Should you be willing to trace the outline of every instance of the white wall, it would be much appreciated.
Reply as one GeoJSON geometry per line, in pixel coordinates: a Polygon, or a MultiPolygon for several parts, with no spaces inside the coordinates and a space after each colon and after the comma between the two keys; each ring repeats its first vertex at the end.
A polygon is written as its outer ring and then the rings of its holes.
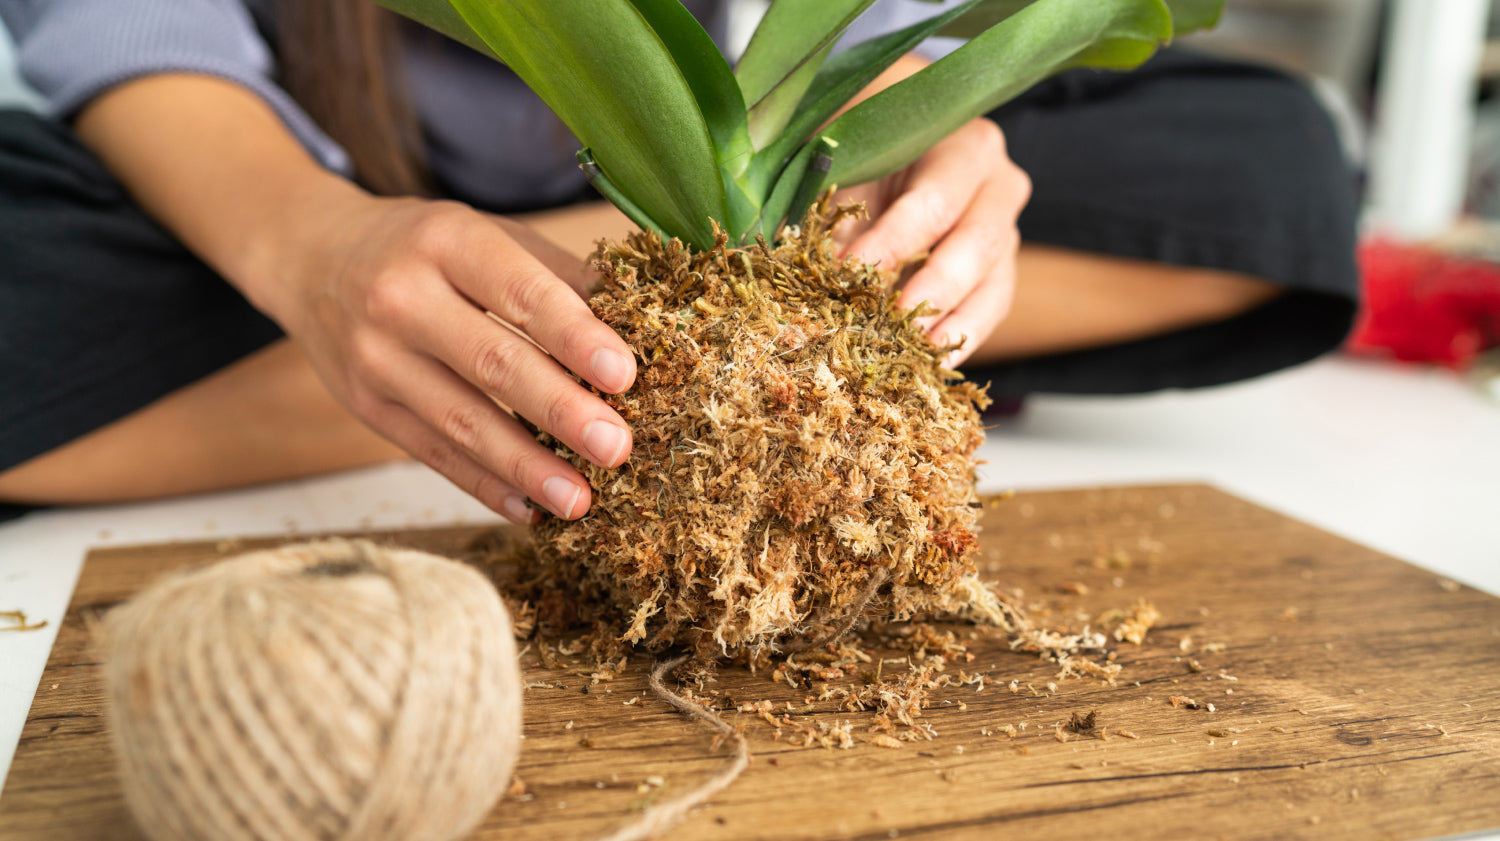
{"type": "Polygon", "coordinates": [[[1384,79],[1378,92],[1371,185],[1371,212],[1369,221],[1373,230],[1410,240],[1421,240],[1449,232],[1461,216],[1468,183],[1469,150],[1473,136],[1479,61],[1483,50],[1490,3],[1485,0],[1396,0],[1387,37],[1384,79]]]}

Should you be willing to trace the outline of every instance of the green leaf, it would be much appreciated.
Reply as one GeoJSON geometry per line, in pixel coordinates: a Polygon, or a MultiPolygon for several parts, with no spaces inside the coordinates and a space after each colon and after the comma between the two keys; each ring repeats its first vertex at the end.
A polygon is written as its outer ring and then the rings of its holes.
{"type": "Polygon", "coordinates": [[[1181,35],[1197,30],[1211,28],[1218,24],[1224,8],[1225,0],[1165,0],[1171,12],[1173,20],[1174,35],[1181,35]]]}
{"type": "Polygon", "coordinates": [[[747,103],[753,106],[808,59],[832,45],[875,0],[774,0],[759,23],[741,57],[735,72],[747,103]]]}
{"type": "Polygon", "coordinates": [[[644,231],[655,233],[665,241],[671,237],[648,215],[604,175],[588,149],[584,148],[575,153],[581,169],[589,183],[629,219],[644,231]]]}
{"type": "Polygon", "coordinates": [[[741,230],[751,225],[760,210],[759,196],[748,195],[738,179],[751,164],[753,152],[744,100],[734,73],[715,42],[679,0],[630,0],[668,49],[691,90],[714,142],[716,161],[725,192],[724,215],[714,217],[729,231],[741,230]]]}
{"type": "Polygon", "coordinates": [[[474,33],[540,97],[590,151],[605,177],[668,233],[702,249],[713,244],[711,219],[728,220],[728,203],[710,128],[674,55],[632,0],[594,0],[584,3],[549,0],[381,0],[402,3],[423,23],[446,19],[437,6],[449,4],[474,33]]]}
{"type": "Polygon", "coordinates": [[[497,60],[502,60],[465,22],[454,8],[442,0],[375,0],[378,4],[409,18],[497,60]]]}
{"type": "Polygon", "coordinates": [[[757,148],[761,147],[762,141],[779,133],[833,45],[853,21],[872,4],[875,0],[775,0],[762,18],[737,66],[735,73],[750,111],[751,134],[757,148]]]}
{"type": "Polygon", "coordinates": [[[1007,19],[1038,0],[985,0],[975,8],[937,33],[941,37],[948,37],[968,39],[975,37],[995,25],[1007,19]]]}
{"type": "MultiPolygon", "coordinates": [[[[799,193],[810,168],[816,150],[827,147],[817,142],[811,142],[803,145],[781,171],[763,205],[755,226],[747,235],[759,233],[770,239],[788,218],[791,208],[799,193]]],[[[826,180],[826,172],[820,175],[820,181],[826,180]]]]}
{"type": "Polygon", "coordinates": [[[812,151],[805,171],[799,181],[788,206],[782,215],[790,222],[799,222],[809,208],[823,192],[828,184],[828,175],[831,170],[833,157],[837,150],[837,143],[823,136],[812,144],[807,144],[812,151]]]}
{"type": "Polygon", "coordinates": [[[736,174],[747,166],[752,151],[749,141],[746,108],[736,77],[715,42],[679,0],[630,0],[667,49],[690,88],[726,168],[736,174]]]}
{"type": "Polygon", "coordinates": [[[1129,62],[1137,64],[1172,35],[1171,14],[1162,0],[1039,0],[985,31],[943,59],[861,103],[835,120],[822,134],[840,144],[829,181],[846,186],[873,180],[901,169],[967,121],[988,112],[1059,69],[1097,64],[1117,68],[1129,62]]]}
{"type": "Polygon", "coordinates": [[[762,149],[779,136],[795,112],[797,107],[835,44],[831,43],[797,67],[784,79],[756,103],[749,115],[752,144],[756,150],[762,149]]]}
{"type": "Polygon", "coordinates": [[[1091,68],[1126,71],[1137,67],[1154,54],[1156,46],[1148,42],[1130,39],[1105,39],[1087,48],[1059,69],[1091,68]]]}
{"type": "MultiPolygon", "coordinates": [[[[937,33],[941,37],[972,38],[1038,0],[985,0],[977,8],[937,33]]],[[[1165,0],[1172,16],[1174,37],[1217,25],[1225,4],[1225,0],[1165,0]]],[[[926,2],[941,2],[941,0],[926,0],[926,2]]]]}
{"type": "Polygon", "coordinates": [[[830,58],[807,91],[794,116],[778,136],[760,152],[751,181],[754,185],[779,172],[783,164],[810,135],[875,78],[928,37],[984,0],[975,0],[969,3],[896,31],[860,43],[830,58]]]}

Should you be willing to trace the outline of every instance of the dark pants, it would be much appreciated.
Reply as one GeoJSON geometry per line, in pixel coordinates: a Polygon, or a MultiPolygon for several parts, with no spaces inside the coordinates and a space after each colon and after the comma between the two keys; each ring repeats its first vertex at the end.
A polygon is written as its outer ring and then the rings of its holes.
{"type": "Polygon", "coordinates": [[[1339,346],[1353,323],[1359,280],[1355,264],[1356,208],[1354,180],[1329,117],[1304,84],[1267,68],[1218,60],[1169,49],[1129,74],[1074,70],[1042,83],[993,114],[1005,131],[1009,153],[1033,180],[1033,196],[1018,221],[1022,240],[1108,255],[1241,273],[1280,285],[1285,294],[1240,317],[1125,344],[968,371],[972,380],[992,382],[991,394],[1001,399],[1032,393],[1133,393],[1159,389],[1202,387],[1249,378],[1307,361],[1339,346]]]}
{"type": "MultiPolygon", "coordinates": [[[[1122,345],[970,371],[1000,399],[1035,392],[1115,393],[1210,385],[1250,377],[1304,361],[1338,346],[1355,311],[1354,194],[1330,121],[1303,86],[1275,72],[1167,51],[1131,75],[1078,70],[1045,82],[993,114],[1005,130],[1011,155],[1034,181],[1033,199],[1019,221],[1023,239],[1115,256],[1241,272],[1282,285],[1287,293],[1255,311],[1223,322],[1122,345]]],[[[104,167],[62,126],[23,112],[0,112],[0,471],[68,442],[183,387],[272,342],[281,331],[141,211],[104,167]]]]}
{"type": "Polygon", "coordinates": [[[142,211],[100,162],[64,127],[23,111],[0,111],[0,471],[68,442],[204,377],[271,342],[281,331],[142,211]]]}

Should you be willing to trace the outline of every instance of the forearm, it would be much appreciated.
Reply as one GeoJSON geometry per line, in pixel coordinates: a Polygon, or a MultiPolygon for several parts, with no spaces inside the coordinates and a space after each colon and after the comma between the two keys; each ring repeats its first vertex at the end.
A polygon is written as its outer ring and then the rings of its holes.
{"type": "Polygon", "coordinates": [[[106,164],[147,211],[258,306],[274,317],[286,306],[285,266],[343,208],[368,198],[359,188],[315,162],[265,103],[253,93],[233,83],[206,76],[175,74],[143,77],[103,93],[80,112],[75,126],[80,137],[106,164]]]}
{"type": "Polygon", "coordinates": [[[1274,284],[1231,272],[1167,265],[1031,244],[1019,250],[1015,293],[1009,315],[970,358],[972,362],[981,364],[1109,346],[1230,318],[1272,300],[1280,290],[1274,284]]]}

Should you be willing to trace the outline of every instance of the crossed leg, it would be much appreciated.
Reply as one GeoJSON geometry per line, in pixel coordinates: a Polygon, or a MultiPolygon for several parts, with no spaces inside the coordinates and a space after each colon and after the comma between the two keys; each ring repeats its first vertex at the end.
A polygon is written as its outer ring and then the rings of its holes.
{"type": "MultiPolygon", "coordinates": [[[[0,500],[36,504],[85,504],[157,498],[244,486],[322,474],[405,458],[406,454],[368,429],[331,397],[298,347],[289,340],[282,340],[208,377],[181,389],[97,431],[0,473],[0,500]]],[[[1019,258],[1016,300],[1007,321],[975,354],[974,362],[988,363],[1111,344],[1231,317],[1261,304],[1278,294],[1272,284],[1229,273],[1175,267],[1025,245],[1019,258]]],[[[577,235],[615,220],[598,207],[550,214],[532,221],[545,234],[581,253],[593,239],[577,235]]]]}

